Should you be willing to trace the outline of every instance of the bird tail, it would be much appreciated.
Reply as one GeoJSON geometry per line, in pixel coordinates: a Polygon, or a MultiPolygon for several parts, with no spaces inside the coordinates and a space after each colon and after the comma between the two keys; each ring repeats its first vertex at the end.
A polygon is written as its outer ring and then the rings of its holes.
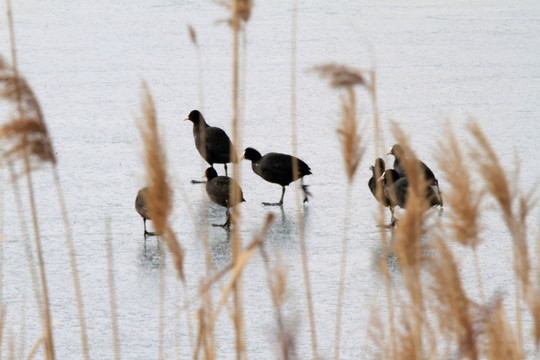
{"type": "Polygon", "coordinates": [[[304,199],[303,201],[304,203],[309,201],[309,197],[313,197],[312,193],[309,190],[309,186],[307,185],[302,184],[301,187],[302,190],[304,194],[304,199]]]}
{"type": "Polygon", "coordinates": [[[441,192],[439,187],[438,180],[435,180],[435,184],[437,191],[437,195],[439,199],[441,208],[442,210],[443,204],[442,192],[441,192]]]}

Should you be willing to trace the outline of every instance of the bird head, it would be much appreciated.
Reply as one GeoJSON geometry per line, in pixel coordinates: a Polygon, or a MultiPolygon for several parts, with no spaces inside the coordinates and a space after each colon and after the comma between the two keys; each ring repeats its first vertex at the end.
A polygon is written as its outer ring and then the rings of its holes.
{"type": "Polygon", "coordinates": [[[208,181],[209,181],[218,176],[216,170],[212,167],[208,167],[210,168],[207,168],[203,177],[206,177],[208,181]]]}
{"type": "Polygon", "coordinates": [[[243,155],[242,154],[242,159],[246,159],[252,161],[256,161],[260,159],[262,157],[260,153],[256,150],[253,148],[249,147],[245,149],[243,155]]]}

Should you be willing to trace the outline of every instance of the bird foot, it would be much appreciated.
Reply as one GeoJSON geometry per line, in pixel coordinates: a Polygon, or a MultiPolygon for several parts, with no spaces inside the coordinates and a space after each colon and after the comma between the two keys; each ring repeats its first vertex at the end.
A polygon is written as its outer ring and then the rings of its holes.
{"type": "Polygon", "coordinates": [[[394,223],[384,224],[385,225],[377,224],[377,227],[381,227],[389,229],[394,229],[396,224],[395,225],[395,221],[394,223]]]}
{"type": "Polygon", "coordinates": [[[267,206],[282,206],[283,204],[282,202],[274,203],[263,202],[262,205],[267,206]]]}
{"type": "Polygon", "coordinates": [[[194,184],[203,184],[207,182],[208,181],[193,180],[191,180],[191,183],[194,184]]]}
{"type": "Polygon", "coordinates": [[[216,227],[229,228],[230,224],[230,222],[227,222],[223,224],[212,224],[212,226],[216,227]]]}
{"type": "Polygon", "coordinates": [[[145,231],[144,234],[145,238],[147,236],[156,236],[159,235],[155,232],[151,232],[145,231]]]}

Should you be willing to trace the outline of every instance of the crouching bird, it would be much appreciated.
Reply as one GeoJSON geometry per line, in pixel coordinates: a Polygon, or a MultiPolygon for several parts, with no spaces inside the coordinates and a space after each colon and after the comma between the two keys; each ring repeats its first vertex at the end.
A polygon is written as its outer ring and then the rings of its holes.
{"type": "Polygon", "coordinates": [[[304,202],[308,202],[308,196],[312,196],[308,190],[308,186],[303,184],[303,177],[312,174],[310,167],[303,161],[290,155],[272,152],[262,156],[255,148],[247,147],[244,152],[242,158],[250,160],[253,172],[269,182],[278,184],[282,186],[282,191],[280,200],[276,203],[269,203],[263,202],[263,205],[273,205],[282,206],[285,192],[285,187],[295,180],[300,179],[302,183],[302,189],[304,193],[304,202]],[[297,175],[294,174],[294,162],[297,166],[297,175]]]}
{"type": "Polygon", "coordinates": [[[136,197],[135,202],[135,209],[143,219],[144,231],[144,238],[149,235],[152,236],[157,234],[153,232],[148,232],[146,226],[146,220],[151,220],[145,198],[147,198],[149,191],[148,187],[144,187],[139,190],[136,197]]]}
{"type": "Polygon", "coordinates": [[[206,169],[204,176],[207,178],[206,191],[211,201],[226,208],[226,222],[223,224],[213,224],[213,226],[229,227],[231,222],[230,217],[230,208],[235,206],[240,203],[245,201],[242,190],[235,180],[226,176],[218,176],[216,170],[211,167],[206,169]],[[231,194],[236,194],[236,196],[231,199],[231,194]]]}

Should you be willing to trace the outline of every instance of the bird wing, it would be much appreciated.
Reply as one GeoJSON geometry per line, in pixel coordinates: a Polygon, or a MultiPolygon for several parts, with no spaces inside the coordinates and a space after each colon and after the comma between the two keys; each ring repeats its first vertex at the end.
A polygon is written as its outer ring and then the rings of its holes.
{"type": "Polygon", "coordinates": [[[222,129],[215,127],[209,127],[205,129],[206,143],[206,149],[208,154],[216,158],[214,162],[221,162],[219,161],[228,162],[237,162],[236,150],[234,148],[228,136],[222,129]],[[233,155],[232,160],[230,157],[231,146],[233,149],[233,155]]]}
{"type": "MultiPolygon", "coordinates": [[[[236,193],[240,195],[240,201],[244,200],[243,199],[243,194],[241,189],[238,183],[233,179],[229,177],[223,176],[218,176],[212,180],[213,184],[215,188],[219,188],[220,193],[227,197],[227,202],[229,201],[228,199],[231,193],[231,189],[236,189],[236,193]]],[[[235,202],[234,206],[238,202],[235,202]]]]}

